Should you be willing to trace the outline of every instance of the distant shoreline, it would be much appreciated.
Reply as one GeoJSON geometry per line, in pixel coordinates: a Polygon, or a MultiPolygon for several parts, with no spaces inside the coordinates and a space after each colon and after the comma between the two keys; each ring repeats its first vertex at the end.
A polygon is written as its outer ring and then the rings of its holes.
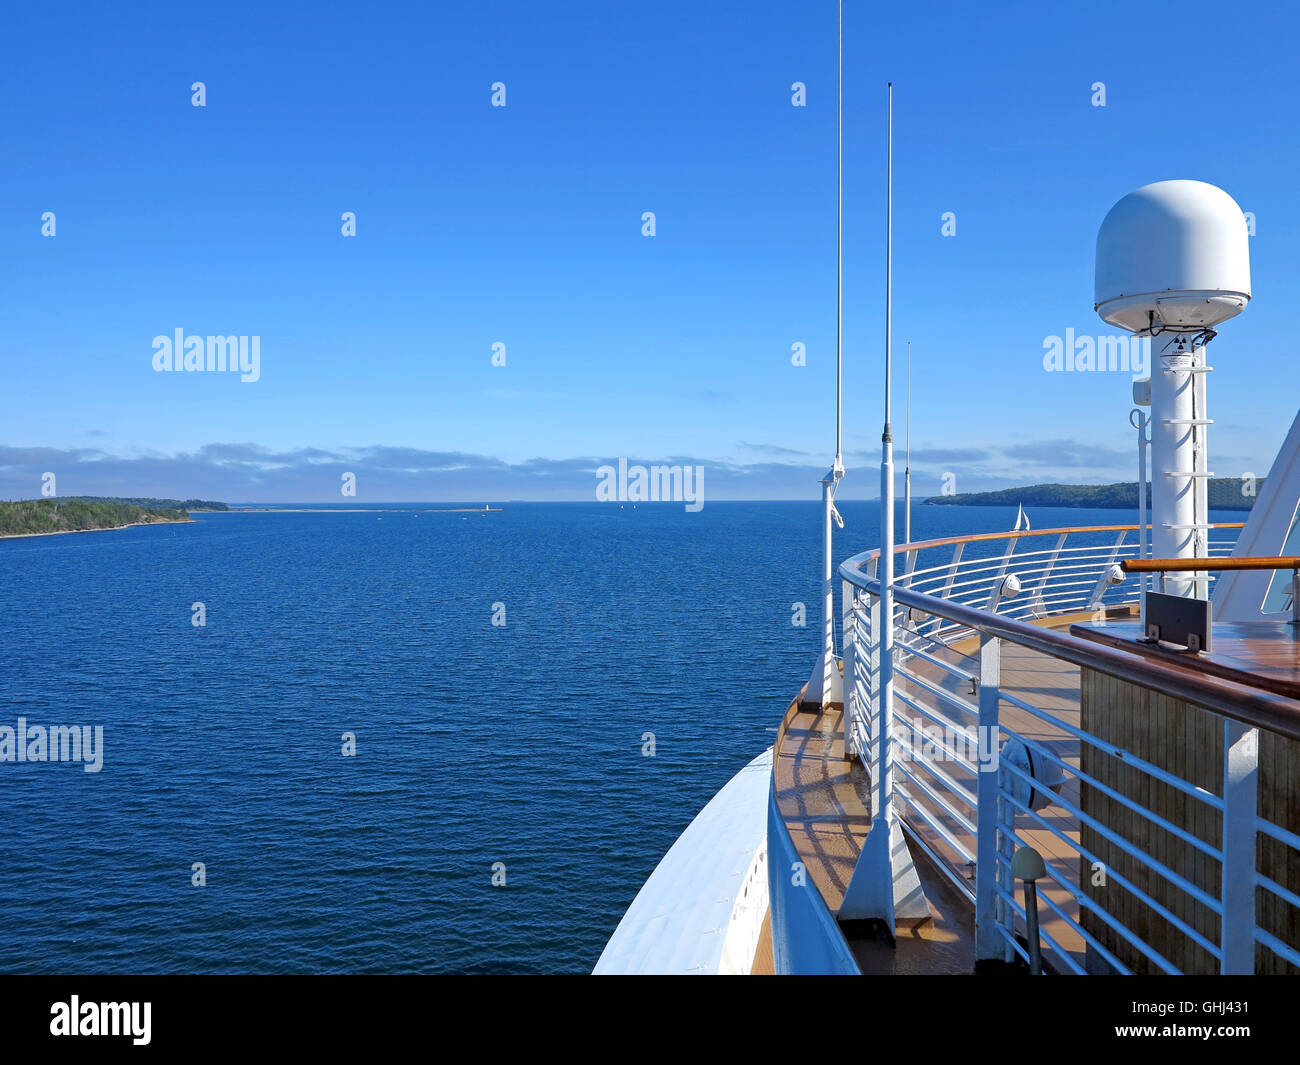
{"type": "Polygon", "coordinates": [[[226,513],[234,514],[239,513],[497,513],[502,512],[503,508],[451,508],[447,509],[425,508],[315,508],[309,507],[293,508],[271,507],[231,507],[226,513]]]}
{"type": "MultiPolygon", "coordinates": [[[[233,508],[223,511],[196,511],[192,513],[216,513],[220,514],[311,513],[341,514],[346,513],[448,513],[500,513],[504,508],[450,508],[446,509],[346,508],[299,508],[249,507],[245,508],[233,508]]],[[[15,539],[97,532],[106,532],[141,526],[195,523],[192,516],[184,519],[131,522],[126,524],[84,529],[68,529],[23,533],[0,534],[0,539],[15,539]]]]}
{"type": "Polygon", "coordinates": [[[134,522],[120,525],[86,529],[69,529],[38,532],[6,534],[0,534],[0,539],[32,538],[39,537],[113,531],[140,526],[156,526],[161,525],[193,523],[194,518],[187,518],[182,520],[150,521],[134,522]]]}
{"type": "MultiPolygon", "coordinates": [[[[923,506],[1059,508],[1078,509],[1135,509],[1139,504],[1139,487],[1137,482],[1119,482],[1103,485],[1042,484],[983,492],[930,496],[921,500],[923,506]]],[[[1244,478],[1218,477],[1209,479],[1206,488],[1207,502],[1210,509],[1241,511],[1251,510],[1266,478],[1244,478]]]]}

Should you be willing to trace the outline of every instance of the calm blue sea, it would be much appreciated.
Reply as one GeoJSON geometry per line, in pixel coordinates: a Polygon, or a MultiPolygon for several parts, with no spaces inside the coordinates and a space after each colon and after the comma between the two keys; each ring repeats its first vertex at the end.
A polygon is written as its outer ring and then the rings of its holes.
{"type": "MultiPolygon", "coordinates": [[[[0,970],[15,972],[171,972],[588,971],[640,885],[691,818],[732,774],[762,750],[816,657],[820,513],[818,503],[717,503],[690,514],[679,504],[507,504],[496,514],[255,513],[197,514],[195,524],[0,541],[0,723],[103,725],[104,768],[93,774],[74,764],[0,763],[0,970]],[[791,625],[793,602],[808,604],[808,627],[791,625]],[[341,754],[345,731],[356,734],[356,756],[341,754]],[[206,886],[191,885],[195,862],[205,863],[206,886]],[[493,863],[505,863],[506,886],[493,886],[493,863]],[[645,732],[654,733],[657,755],[642,757],[645,732]],[[192,625],[193,603],[204,604],[206,626],[192,625]],[[492,625],[494,604],[504,604],[504,627],[492,625]]],[[[1010,528],[1014,509],[916,507],[913,538],[1010,528]]],[[[844,502],[839,560],[878,543],[878,505],[844,502]]],[[[1034,527],[1132,521],[1131,512],[1033,509],[1034,527]]]]}

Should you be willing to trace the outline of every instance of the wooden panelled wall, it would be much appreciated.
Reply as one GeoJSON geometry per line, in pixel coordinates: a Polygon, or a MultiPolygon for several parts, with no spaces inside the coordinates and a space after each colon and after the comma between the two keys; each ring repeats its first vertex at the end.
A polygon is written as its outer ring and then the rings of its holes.
{"type": "MultiPolygon", "coordinates": [[[[1086,668],[1081,670],[1081,728],[1221,797],[1223,793],[1223,720],[1210,712],[1157,691],[1134,685],[1086,668]]],[[[1084,823],[1080,841],[1105,867],[1099,870],[1083,857],[1079,880],[1090,898],[1184,973],[1217,973],[1219,962],[1198,943],[1124,887],[1119,878],[1126,879],[1157,900],[1217,948],[1220,934],[1218,915],[1084,823]]],[[[1080,792],[1083,811],[1214,898],[1220,895],[1220,863],[1085,782],[1080,792]]],[[[1214,809],[1116,758],[1083,743],[1080,767],[1088,774],[1217,849],[1221,847],[1221,815],[1214,809]]],[[[1261,731],[1259,774],[1259,815],[1293,832],[1300,832],[1300,743],[1261,731]]],[[[1256,900],[1257,924],[1294,948],[1300,945],[1300,912],[1260,887],[1256,900]]],[[[1300,895],[1300,854],[1260,834],[1257,851],[1258,871],[1300,895]]],[[[1155,973],[1161,970],[1085,906],[1080,919],[1084,928],[1135,973],[1155,973]]],[[[1265,947],[1256,945],[1257,973],[1300,973],[1265,947]]],[[[1106,972],[1107,964],[1090,950],[1089,967],[1106,972]]]]}

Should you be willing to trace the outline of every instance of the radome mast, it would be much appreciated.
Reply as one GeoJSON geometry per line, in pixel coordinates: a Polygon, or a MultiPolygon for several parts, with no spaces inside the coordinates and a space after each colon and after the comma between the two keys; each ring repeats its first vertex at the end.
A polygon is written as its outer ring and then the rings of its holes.
{"type": "MultiPolygon", "coordinates": [[[[1156,558],[1204,558],[1208,553],[1208,478],[1207,430],[1213,421],[1206,414],[1207,345],[1216,335],[1216,327],[1243,311],[1251,297],[1248,233],[1240,206],[1224,190],[1204,182],[1176,179],[1147,184],[1119,200],[1104,218],[1097,239],[1094,309],[1104,321],[1150,340],[1152,358],[1146,396],[1134,392],[1140,405],[1150,404],[1151,513],[1151,553],[1156,558]]],[[[1162,592],[1181,596],[1209,599],[1207,572],[1173,573],[1162,580],[1162,592]]]]}
{"type": "Polygon", "coordinates": [[[804,691],[803,703],[822,706],[843,703],[843,684],[834,645],[833,522],[843,529],[843,520],[834,504],[835,490],[845,472],[842,455],[842,394],[843,212],[842,146],[843,114],[843,0],[839,0],[838,9],[837,46],[837,311],[836,335],[836,449],[833,465],[821,482],[823,490],[823,634],[821,654],[804,691]]]}

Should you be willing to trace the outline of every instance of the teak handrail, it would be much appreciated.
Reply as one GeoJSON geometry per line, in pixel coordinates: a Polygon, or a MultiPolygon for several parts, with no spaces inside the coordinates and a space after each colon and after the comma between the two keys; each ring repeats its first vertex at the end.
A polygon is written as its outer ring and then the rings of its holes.
{"type": "MultiPolygon", "coordinates": [[[[1113,525],[1048,528],[1031,530],[1014,530],[953,536],[895,545],[894,552],[899,554],[926,549],[986,541],[1079,534],[1127,531],[1137,531],[1143,527],[1136,524],[1117,524],[1113,525]]],[[[876,548],[851,558],[842,564],[859,571],[861,566],[879,557],[880,549],[876,548]]],[[[1240,522],[1214,522],[1210,527],[1216,529],[1243,529],[1245,524],[1240,522]]],[[[1151,529],[1151,525],[1147,523],[1146,528],[1151,529]]]]}
{"type": "MultiPolygon", "coordinates": [[[[1260,728],[1300,741],[1300,701],[1241,684],[1144,658],[1062,633],[901,586],[894,587],[895,602],[940,616],[987,636],[999,638],[1078,666],[1094,669],[1118,679],[1160,691],[1255,728],[1260,728]]],[[[873,595],[879,595],[880,581],[846,570],[847,562],[841,568],[841,576],[873,595]]]]}
{"type": "Polygon", "coordinates": [[[1204,558],[1151,559],[1128,559],[1119,563],[1124,572],[1143,573],[1187,572],[1241,570],[1271,570],[1300,569],[1300,556],[1280,556],[1276,557],[1204,558]]]}

